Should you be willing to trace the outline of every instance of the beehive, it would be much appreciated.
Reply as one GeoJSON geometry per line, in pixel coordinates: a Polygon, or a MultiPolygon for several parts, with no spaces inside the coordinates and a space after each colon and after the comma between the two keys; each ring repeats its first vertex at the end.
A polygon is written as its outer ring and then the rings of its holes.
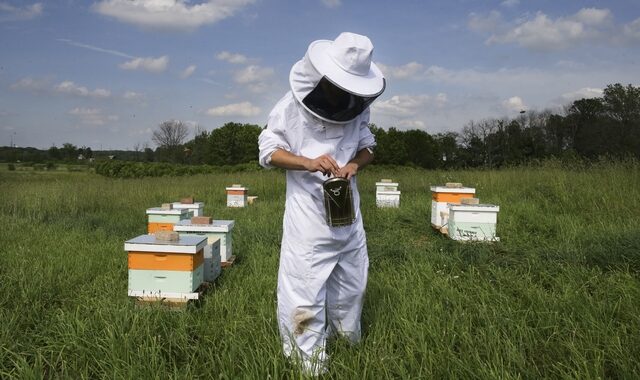
{"type": "Polygon", "coordinates": [[[199,216],[203,215],[204,206],[204,202],[185,203],[175,202],[172,205],[173,209],[186,209],[189,213],[188,218],[195,216],[199,216]]]}
{"type": "Polygon", "coordinates": [[[449,204],[448,235],[454,240],[497,241],[500,239],[496,236],[497,215],[499,211],[499,206],[488,204],[471,204],[467,205],[449,204]]]}
{"type": "Polygon", "coordinates": [[[210,242],[207,246],[204,251],[204,281],[211,282],[215,280],[220,274],[222,269],[221,267],[220,244],[220,239],[210,242]]]}
{"type": "Polygon", "coordinates": [[[431,224],[434,228],[439,229],[445,224],[443,221],[443,216],[447,216],[449,212],[448,208],[448,204],[460,204],[462,198],[473,198],[475,195],[475,188],[466,187],[442,186],[432,186],[430,189],[432,194],[431,217],[431,224]]]}
{"type": "Polygon", "coordinates": [[[148,233],[151,234],[158,231],[172,231],[174,224],[181,220],[189,218],[189,211],[186,209],[174,209],[157,207],[147,209],[146,213],[148,217],[148,233]]]}
{"type": "Polygon", "coordinates": [[[401,191],[378,191],[376,194],[376,203],[377,207],[384,208],[398,208],[400,204],[400,197],[401,191]]]}
{"type": "Polygon", "coordinates": [[[204,250],[207,244],[207,238],[198,236],[181,237],[176,241],[162,241],[151,235],[142,235],[125,242],[124,248],[128,253],[128,295],[140,297],[151,295],[170,298],[197,298],[197,293],[193,292],[203,283],[204,261],[204,250]]]}
{"type": "Polygon", "coordinates": [[[390,180],[381,180],[381,182],[376,182],[376,191],[377,193],[383,191],[397,191],[398,189],[399,184],[395,182],[391,182],[390,180]]]}
{"type": "Polygon", "coordinates": [[[174,231],[178,232],[182,235],[180,236],[193,234],[207,237],[210,244],[219,239],[219,248],[221,260],[223,262],[229,262],[232,255],[232,248],[233,242],[232,233],[235,223],[233,220],[213,220],[211,224],[194,224],[189,220],[182,220],[173,226],[174,231]]]}
{"type": "Polygon", "coordinates": [[[238,184],[235,184],[230,187],[226,187],[227,201],[227,207],[245,207],[247,203],[248,188],[244,187],[238,184]]]}

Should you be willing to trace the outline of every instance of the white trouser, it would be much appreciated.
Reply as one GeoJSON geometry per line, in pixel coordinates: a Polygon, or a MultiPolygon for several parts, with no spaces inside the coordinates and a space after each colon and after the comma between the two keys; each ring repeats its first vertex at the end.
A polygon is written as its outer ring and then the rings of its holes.
{"type": "Polygon", "coordinates": [[[283,239],[278,279],[278,313],[279,327],[285,355],[301,361],[304,371],[315,375],[325,371],[327,358],[325,347],[327,337],[331,334],[342,335],[355,344],[360,340],[361,332],[360,320],[369,264],[365,239],[357,248],[324,247],[301,244],[290,239],[283,239]]]}

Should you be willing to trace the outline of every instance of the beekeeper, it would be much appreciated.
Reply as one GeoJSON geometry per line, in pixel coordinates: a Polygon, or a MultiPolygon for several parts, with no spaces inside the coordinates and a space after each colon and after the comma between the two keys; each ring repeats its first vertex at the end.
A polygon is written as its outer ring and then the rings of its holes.
{"type": "Polygon", "coordinates": [[[373,45],[367,37],[352,33],[342,33],[334,41],[320,40],[311,43],[304,57],[292,66],[289,77],[290,91],[278,102],[269,115],[267,126],[259,137],[259,161],[262,166],[286,168],[286,197],[277,292],[279,327],[285,355],[299,361],[307,373],[318,374],[326,371],[327,357],[325,346],[326,338],[333,334],[344,336],[354,343],[359,341],[361,333],[360,319],[368,271],[368,259],[365,234],[359,207],[360,199],[356,182],[356,175],[360,169],[372,161],[375,139],[369,128],[369,106],[385,90],[385,80],[380,70],[372,61],[373,45]],[[352,188],[355,217],[354,224],[341,227],[331,227],[326,223],[322,183],[331,176],[348,177],[352,188]]]}

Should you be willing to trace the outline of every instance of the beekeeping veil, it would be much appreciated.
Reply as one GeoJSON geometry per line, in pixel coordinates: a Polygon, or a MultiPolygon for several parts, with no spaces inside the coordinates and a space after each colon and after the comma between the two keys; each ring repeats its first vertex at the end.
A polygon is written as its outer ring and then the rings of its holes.
{"type": "Polygon", "coordinates": [[[319,40],[311,43],[304,57],[293,66],[290,73],[290,86],[295,97],[305,109],[320,119],[333,123],[344,124],[353,120],[366,109],[384,91],[386,83],[381,71],[371,60],[373,49],[372,42],[365,36],[346,32],[340,34],[334,41],[326,40],[319,40]]]}

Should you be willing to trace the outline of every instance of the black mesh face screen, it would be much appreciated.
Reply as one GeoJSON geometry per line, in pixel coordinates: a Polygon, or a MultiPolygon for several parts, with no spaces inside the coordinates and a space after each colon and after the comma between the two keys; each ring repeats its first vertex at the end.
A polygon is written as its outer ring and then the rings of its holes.
{"type": "Polygon", "coordinates": [[[312,111],[323,118],[338,122],[344,122],[352,120],[364,111],[377,97],[377,95],[372,97],[363,97],[349,93],[335,85],[324,76],[314,90],[303,99],[303,103],[312,111]]]}

